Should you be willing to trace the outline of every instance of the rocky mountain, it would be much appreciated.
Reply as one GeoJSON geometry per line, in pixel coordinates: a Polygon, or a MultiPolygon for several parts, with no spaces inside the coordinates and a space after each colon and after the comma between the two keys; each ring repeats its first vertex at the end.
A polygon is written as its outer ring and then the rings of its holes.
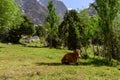
{"type": "Polygon", "coordinates": [[[88,13],[92,16],[92,15],[96,15],[97,13],[95,9],[94,9],[92,5],[96,5],[96,3],[94,1],[93,4],[92,2],[90,6],[89,4],[89,8],[87,8],[88,13]]]}
{"type": "Polygon", "coordinates": [[[90,6],[90,7],[86,9],[89,15],[92,16],[98,13],[96,11],[93,7],[90,6]]]}
{"type": "MultiPolygon", "coordinates": [[[[27,16],[31,19],[32,19],[32,20],[36,25],[42,23],[40,24],[44,24],[45,19],[45,15],[46,16],[48,12],[47,8],[48,2],[50,0],[16,0],[16,1],[21,9],[25,14],[27,16]]],[[[65,13],[67,10],[67,9],[63,2],[59,0],[53,0],[53,2],[55,6],[57,14],[61,16],[62,17],[63,17],[65,13]]]]}
{"type": "MultiPolygon", "coordinates": [[[[59,0],[52,0],[56,9],[56,11],[59,15],[63,17],[65,13],[67,10],[67,9],[63,2],[59,0]]],[[[42,4],[47,8],[48,2],[50,0],[38,0],[39,3],[42,4]]]]}

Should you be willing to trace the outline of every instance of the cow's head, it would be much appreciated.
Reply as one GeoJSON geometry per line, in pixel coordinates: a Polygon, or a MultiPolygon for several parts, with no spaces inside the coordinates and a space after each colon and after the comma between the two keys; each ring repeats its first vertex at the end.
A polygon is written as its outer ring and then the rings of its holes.
{"type": "Polygon", "coordinates": [[[82,50],[78,49],[77,49],[74,51],[75,55],[76,53],[78,57],[81,57],[82,55],[82,50]]]}

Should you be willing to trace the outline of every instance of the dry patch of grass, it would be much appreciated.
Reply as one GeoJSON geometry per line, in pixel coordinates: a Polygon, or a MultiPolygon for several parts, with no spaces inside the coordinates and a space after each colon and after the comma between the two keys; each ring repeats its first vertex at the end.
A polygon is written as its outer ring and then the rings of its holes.
{"type": "Polygon", "coordinates": [[[24,47],[20,45],[9,45],[0,43],[0,80],[119,80],[120,78],[120,71],[117,69],[118,65],[117,67],[113,67],[102,65],[96,66],[96,65],[91,63],[89,64],[86,63],[89,63],[89,59],[88,61],[86,60],[80,59],[80,64],[78,65],[62,65],[61,63],[61,59],[63,55],[67,52],[69,51],[67,50],[54,49],[44,48],[38,48],[24,47]],[[85,64],[83,64],[84,62],[85,64]]]}

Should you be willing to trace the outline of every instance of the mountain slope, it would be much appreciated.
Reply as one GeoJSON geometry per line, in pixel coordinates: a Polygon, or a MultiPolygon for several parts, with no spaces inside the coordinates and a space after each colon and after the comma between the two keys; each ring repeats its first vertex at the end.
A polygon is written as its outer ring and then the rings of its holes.
{"type": "MultiPolygon", "coordinates": [[[[16,0],[16,2],[17,2],[19,6],[25,14],[26,15],[31,19],[32,19],[32,20],[34,23],[36,25],[42,23],[40,24],[44,24],[45,18],[45,17],[47,14],[48,13],[47,6],[49,0],[16,0]]],[[[58,16],[59,14],[62,18],[67,10],[66,6],[63,4],[64,3],[58,0],[53,0],[54,6],[55,4],[56,11],[58,14],[58,16]]]]}
{"type": "MultiPolygon", "coordinates": [[[[67,10],[67,8],[63,2],[59,0],[52,0],[56,9],[56,12],[63,17],[65,13],[67,10]]],[[[50,0],[38,0],[39,3],[42,4],[47,8],[48,2],[50,0]]]]}

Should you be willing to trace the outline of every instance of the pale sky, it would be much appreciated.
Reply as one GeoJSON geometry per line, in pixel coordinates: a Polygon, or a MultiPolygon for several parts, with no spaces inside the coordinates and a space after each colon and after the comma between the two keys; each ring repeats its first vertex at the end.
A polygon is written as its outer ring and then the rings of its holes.
{"type": "Polygon", "coordinates": [[[88,8],[90,3],[92,3],[96,0],[60,0],[63,1],[67,8],[77,9],[75,10],[80,9],[81,10],[85,8],[88,8]]]}

